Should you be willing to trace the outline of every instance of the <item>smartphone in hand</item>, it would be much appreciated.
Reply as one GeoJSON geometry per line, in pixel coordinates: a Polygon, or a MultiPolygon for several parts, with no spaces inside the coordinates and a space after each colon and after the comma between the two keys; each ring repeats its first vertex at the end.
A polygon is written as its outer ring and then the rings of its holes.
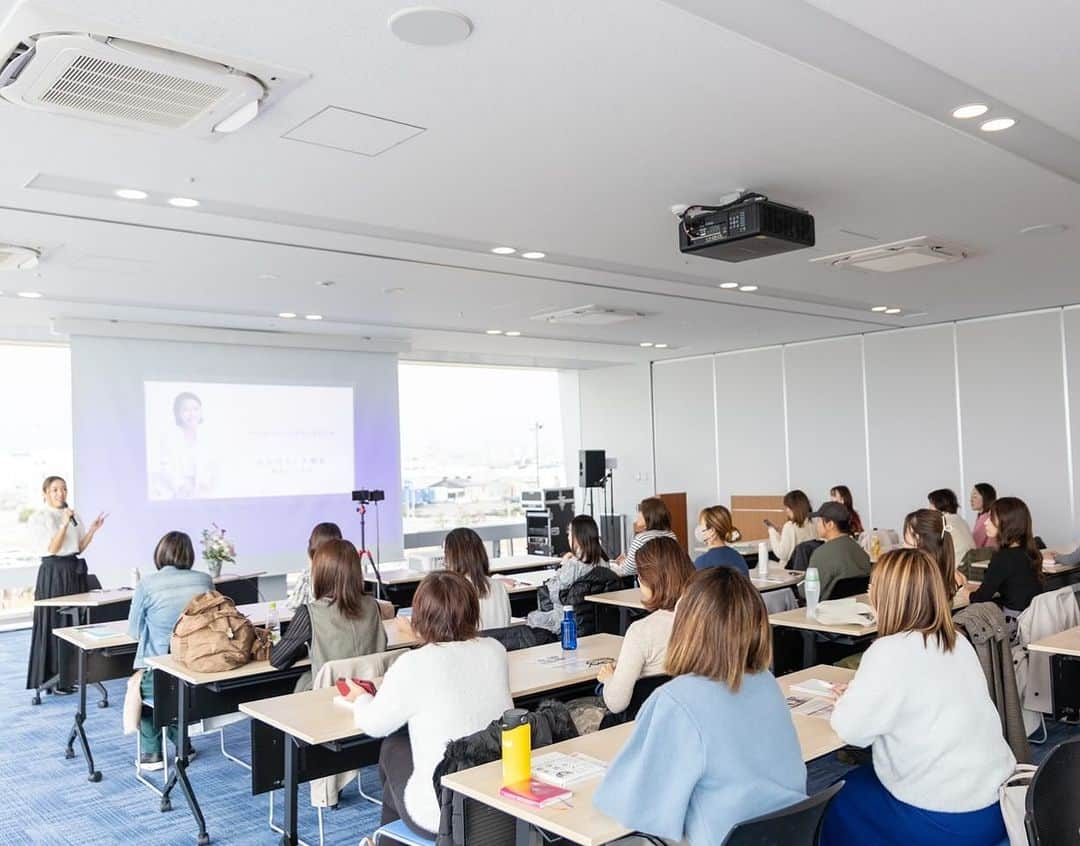
{"type": "MultiPolygon", "coordinates": [[[[352,682],[361,688],[367,693],[373,696],[376,694],[376,689],[373,683],[367,680],[362,680],[353,678],[352,682]]],[[[337,679],[336,686],[339,692],[343,696],[348,696],[350,692],[350,688],[346,679],[337,679]]]]}

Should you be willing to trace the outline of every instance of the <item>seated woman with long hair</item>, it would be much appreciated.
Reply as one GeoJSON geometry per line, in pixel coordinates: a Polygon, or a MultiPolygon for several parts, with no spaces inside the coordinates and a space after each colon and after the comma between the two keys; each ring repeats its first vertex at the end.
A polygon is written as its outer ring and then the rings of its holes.
{"type": "Polygon", "coordinates": [[[989,695],[986,678],[973,647],[954,629],[951,608],[937,563],[922,549],[899,549],[884,554],[874,568],[869,599],[877,614],[878,637],[864,654],[851,684],[836,686],[838,697],[830,722],[840,739],[855,746],[872,748],[874,762],[844,775],[845,783],[826,813],[820,841],[823,846],[870,844],[877,846],[996,846],[1006,835],[997,792],[1017,763],[1004,737],[1000,717],[989,695]]]}
{"type": "Polygon", "coordinates": [[[792,719],[779,685],[769,670],[772,639],[765,603],[749,579],[728,567],[715,567],[696,573],[678,604],[665,667],[673,679],[653,692],[639,712],[630,738],[610,766],[594,796],[594,806],[629,828],[673,841],[706,844],[721,844],[735,823],[785,807],[805,799],[806,771],[792,719]]]}
{"type": "Polygon", "coordinates": [[[361,561],[354,545],[347,540],[327,540],[316,549],[312,565],[312,589],[315,599],[297,608],[286,632],[280,641],[271,647],[270,662],[277,669],[289,667],[306,655],[311,655],[311,669],[299,678],[296,685],[296,691],[309,690],[322,665],[327,662],[386,651],[387,638],[378,603],[366,591],[361,561]]]}
{"type": "Polygon", "coordinates": [[[599,671],[598,681],[604,684],[602,698],[609,711],[614,714],[623,712],[630,703],[637,680],[642,677],[663,674],[677,603],[695,572],[691,561],[678,542],[669,538],[655,538],[641,547],[637,554],[638,577],[643,604],[650,614],[630,624],[623,639],[615,667],[607,665],[599,671]]]}
{"type": "Polygon", "coordinates": [[[505,586],[501,581],[491,578],[489,560],[484,542],[474,530],[467,528],[456,528],[447,534],[444,540],[445,569],[463,575],[477,590],[480,606],[480,630],[508,627],[511,621],[511,608],[509,596],[505,586]]]}

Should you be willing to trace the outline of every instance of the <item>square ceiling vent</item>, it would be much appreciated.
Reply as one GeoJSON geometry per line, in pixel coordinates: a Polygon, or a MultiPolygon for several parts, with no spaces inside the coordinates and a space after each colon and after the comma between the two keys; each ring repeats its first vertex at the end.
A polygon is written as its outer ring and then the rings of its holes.
{"type": "Polygon", "coordinates": [[[424,132],[426,128],[334,106],[329,106],[308,119],[282,136],[286,139],[371,157],[377,156],[424,132]]]}
{"type": "Polygon", "coordinates": [[[532,320],[542,321],[551,324],[564,325],[589,326],[593,327],[614,325],[639,319],[646,316],[642,313],[594,305],[583,306],[543,313],[532,316],[532,320]]]}
{"type": "Polygon", "coordinates": [[[957,262],[969,257],[969,252],[961,246],[927,236],[921,236],[905,240],[812,259],[810,263],[821,263],[833,269],[849,269],[888,273],[957,262]]]}

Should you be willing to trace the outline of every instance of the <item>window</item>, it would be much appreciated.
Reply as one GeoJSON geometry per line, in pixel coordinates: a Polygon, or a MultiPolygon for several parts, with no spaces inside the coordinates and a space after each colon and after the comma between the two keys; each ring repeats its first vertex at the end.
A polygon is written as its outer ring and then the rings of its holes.
{"type": "Polygon", "coordinates": [[[558,372],[553,370],[500,368],[404,363],[399,366],[399,386],[403,492],[402,501],[404,533],[469,526],[524,523],[519,494],[524,490],[561,486],[566,483],[558,372]]]}
{"type": "Polygon", "coordinates": [[[72,432],[69,348],[58,346],[0,343],[0,396],[5,397],[4,412],[0,416],[0,616],[24,615],[30,610],[41,551],[30,549],[27,521],[33,511],[42,506],[41,483],[47,475],[62,475],[72,484],[72,432]]]}

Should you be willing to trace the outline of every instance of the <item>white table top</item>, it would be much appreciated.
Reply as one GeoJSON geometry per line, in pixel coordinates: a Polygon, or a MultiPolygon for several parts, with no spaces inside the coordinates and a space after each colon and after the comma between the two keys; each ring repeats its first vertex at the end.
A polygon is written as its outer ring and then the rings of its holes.
{"type": "MultiPolygon", "coordinates": [[[[617,658],[622,639],[613,635],[599,634],[580,638],[577,651],[563,654],[559,643],[508,652],[509,675],[511,695],[515,698],[568,687],[595,679],[600,666],[588,666],[588,660],[606,657],[617,658]],[[555,659],[556,663],[539,663],[544,658],[555,659]]],[[[351,710],[332,704],[336,688],[297,693],[241,704],[240,711],[310,744],[326,743],[358,736],[351,710]]]]}
{"type": "MultiPolygon", "coordinates": [[[[787,611],[774,613],[769,616],[770,625],[814,631],[825,633],[858,637],[877,634],[877,622],[867,625],[847,624],[826,624],[807,616],[807,611],[805,606],[787,611]]],[[[971,591],[977,589],[977,583],[969,583],[969,587],[960,589],[953,598],[953,611],[958,610],[970,604],[969,596],[971,591]]],[[[869,604],[869,594],[861,594],[854,598],[860,603],[869,604]]]]}
{"type": "Polygon", "coordinates": [[[1080,656],[1080,627],[1074,627],[1032,643],[1027,647],[1029,651],[1074,656],[1080,656]]]}
{"type": "MultiPolygon", "coordinates": [[[[133,588],[123,587],[114,589],[102,590],[96,590],[84,593],[57,597],[34,601],[34,607],[100,607],[121,602],[130,601],[134,593],[133,588]]],[[[225,573],[213,580],[215,585],[258,577],[265,574],[263,570],[258,572],[225,573]]]]}
{"type": "MultiPolygon", "coordinates": [[[[646,610],[642,602],[640,588],[631,588],[587,596],[585,600],[598,604],[629,608],[642,611],[646,610]]],[[[758,590],[762,592],[793,586],[801,582],[804,578],[804,573],[778,568],[770,568],[768,581],[757,578],[757,569],[751,569],[751,581],[758,590]]]]}
{"type": "MultiPolygon", "coordinates": [[[[556,557],[532,555],[515,555],[489,559],[489,569],[492,574],[514,573],[532,569],[556,567],[563,559],[556,557]]],[[[409,568],[405,562],[396,561],[394,562],[384,562],[380,565],[379,574],[384,585],[406,584],[421,581],[428,573],[409,568]]],[[[373,584],[376,580],[375,575],[370,566],[365,563],[365,580],[373,584]]]]}
{"type": "MultiPolygon", "coordinates": [[[[501,760],[442,777],[442,784],[455,791],[583,846],[599,846],[629,834],[629,830],[596,809],[593,804],[593,796],[602,779],[596,778],[574,786],[570,807],[555,805],[540,809],[498,796],[502,781],[501,760]]],[[[633,730],[633,722],[542,748],[544,752],[583,753],[607,763],[611,762],[625,744],[633,730]]],[[[833,731],[828,720],[792,713],[804,761],[813,760],[843,747],[844,743],[833,731]]],[[[854,673],[840,668],[819,665],[777,679],[786,697],[792,684],[816,677],[834,683],[850,681],[854,673]]]]}
{"type": "MultiPolygon", "coordinates": [[[[146,663],[156,670],[161,670],[192,685],[201,685],[276,672],[269,661],[255,661],[231,670],[212,673],[204,673],[193,670],[180,663],[173,655],[146,657],[146,663]]],[[[416,646],[418,641],[407,619],[400,617],[383,621],[388,641],[387,650],[416,646]]],[[[306,658],[297,662],[292,666],[303,666],[310,662],[306,658]]]]}
{"type": "Polygon", "coordinates": [[[106,622],[79,626],[58,628],[53,630],[53,634],[58,638],[67,642],[84,651],[93,651],[122,646],[134,646],[138,642],[127,634],[127,621],[106,622]],[[113,634],[109,636],[100,637],[88,635],[87,630],[91,630],[103,633],[110,630],[113,634]]]}
{"type": "MultiPolygon", "coordinates": [[[[1080,563],[1074,564],[1061,564],[1057,563],[1051,558],[1044,557],[1042,563],[1042,568],[1045,575],[1060,575],[1072,573],[1080,570],[1080,563]]],[[[988,560],[973,562],[970,565],[971,569],[977,569],[984,570],[990,565],[988,560]]]]}

